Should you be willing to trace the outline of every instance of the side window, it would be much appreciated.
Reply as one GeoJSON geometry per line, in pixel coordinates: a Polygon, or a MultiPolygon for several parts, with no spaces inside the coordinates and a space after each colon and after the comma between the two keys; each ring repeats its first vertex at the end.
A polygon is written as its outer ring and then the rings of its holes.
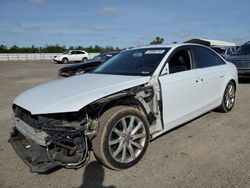
{"type": "Polygon", "coordinates": [[[71,55],[75,55],[76,54],[75,51],[71,51],[70,53],[71,55]]]}
{"type": "Polygon", "coordinates": [[[223,54],[222,55],[226,53],[226,49],[221,48],[217,47],[213,47],[211,48],[219,54],[223,54]]]}
{"type": "Polygon", "coordinates": [[[82,51],[78,51],[78,54],[86,54],[82,51]]]}
{"type": "Polygon", "coordinates": [[[194,46],[193,48],[194,50],[195,64],[196,68],[202,68],[214,66],[224,64],[226,63],[216,54],[212,51],[207,48],[198,46],[194,46]]]}
{"type": "Polygon", "coordinates": [[[191,59],[189,51],[186,49],[182,50],[180,50],[176,52],[175,53],[171,58],[168,63],[169,67],[169,73],[175,73],[183,71],[190,70],[191,68],[191,59]]]}
{"type": "Polygon", "coordinates": [[[217,65],[222,65],[226,63],[221,59],[223,58],[221,58],[217,55],[216,54],[217,65]]]}

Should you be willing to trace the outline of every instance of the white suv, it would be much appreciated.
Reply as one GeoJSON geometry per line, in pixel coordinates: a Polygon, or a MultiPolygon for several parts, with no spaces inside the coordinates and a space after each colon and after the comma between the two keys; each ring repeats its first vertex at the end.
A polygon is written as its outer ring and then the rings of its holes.
{"type": "Polygon", "coordinates": [[[80,50],[70,50],[65,52],[60,55],[54,57],[53,60],[55,62],[59,63],[63,63],[65,64],[70,62],[81,61],[87,61],[89,58],[89,54],[87,52],[80,50]]]}

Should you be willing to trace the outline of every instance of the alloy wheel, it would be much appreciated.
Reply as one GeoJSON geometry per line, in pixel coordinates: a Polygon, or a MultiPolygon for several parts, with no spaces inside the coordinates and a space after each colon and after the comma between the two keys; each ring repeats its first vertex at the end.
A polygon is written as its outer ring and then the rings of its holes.
{"type": "Polygon", "coordinates": [[[110,133],[109,138],[109,151],[111,155],[117,162],[124,163],[128,163],[136,159],[140,154],[143,150],[144,147],[146,143],[146,133],[145,126],[141,120],[138,117],[130,115],[132,116],[128,116],[124,117],[117,122],[110,133]]]}

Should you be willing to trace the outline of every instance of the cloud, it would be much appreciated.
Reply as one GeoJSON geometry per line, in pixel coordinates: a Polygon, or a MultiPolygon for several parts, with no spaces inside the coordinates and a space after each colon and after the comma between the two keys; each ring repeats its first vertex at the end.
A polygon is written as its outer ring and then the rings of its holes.
{"type": "Polygon", "coordinates": [[[96,32],[103,32],[108,30],[105,26],[99,25],[96,26],[91,29],[96,32]]]}
{"type": "Polygon", "coordinates": [[[63,37],[64,35],[64,33],[59,33],[61,32],[57,33],[54,33],[53,36],[57,38],[63,37]]]}
{"type": "Polygon", "coordinates": [[[37,6],[38,7],[42,7],[44,2],[42,1],[44,0],[28,0],[31,4],[37,6]]]}
{"type": "Polygon", "coordinates": [[[104,38],[106,40],[116,40],[118,38],[114,36],[109,36],[104,38]]]}
{"type": "Polygon", "coordinates": [[[32,23],[24,23],[17,21],[10,21],[9,23],[8,21],[9,29],[10,29],[18,31],[31,32],[38,32],[42,31],[42,27],[41,29],[40,25],[32,23]]]}
{"type": "Polygon", "coordinates": [[[135,37],[133,41],[132,40],[132,45],[139,46],[143,46],[148,44],[156,37],[154,37],[150,35],[144,34],[146,35],[143,35],[135,37]]]}
{"type": "Polygon", "coordinates": [[[192,34],[188,33],[190,32],[182,31],[177,31],[176,34],[176,36],[180,39],[184,40],[192,38],[192,34]]]}
{"type": "Polygon", "coordinates": [[[141,41],[146,41],[155,39],[153,38],[155,37],[148,35],[141,35],[143,36],[139,36],[137,39],[141,41]]]}
{"type": "Polygon", "coordinates": [[[38,26],[34,26],[30,25],[32,26],[25,26],[24,29],[26,31],[30,31],[37,32],[43,30],[38,26]]]}
{"type": "Polygon", "coordinates": [[[99,13],[106,15],[115,16],[119,15],[119,12],[113,7],[105,7],[101,9],[100,8],[99,13]]]}
{"type": "Polygon", "coordinates": [[[19,28],[23,26],[23,24],[21,22],[17,21],[10,21],[9,24],[13,25],[11,26],[19,27],[19,28]]]}

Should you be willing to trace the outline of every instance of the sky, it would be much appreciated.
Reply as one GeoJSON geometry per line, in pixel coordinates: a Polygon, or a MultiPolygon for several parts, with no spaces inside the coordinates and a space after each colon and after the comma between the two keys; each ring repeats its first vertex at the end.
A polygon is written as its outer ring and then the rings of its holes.
{"type": "Polygon", "coordinates": [[[41,46],[57,44],[68,46],[88,46],[93,45],[122,47],[123,48],[145,45],[149,44],[156,36],[164,38],[164,43],[181,42],[193,38],[202,38],[222,40],[234,42],[238,45],[250,40],[250,0],[149,0],[72,0],[0,0],[0,43],[9,46],[15,45],[22,46],[41,46]]]}

